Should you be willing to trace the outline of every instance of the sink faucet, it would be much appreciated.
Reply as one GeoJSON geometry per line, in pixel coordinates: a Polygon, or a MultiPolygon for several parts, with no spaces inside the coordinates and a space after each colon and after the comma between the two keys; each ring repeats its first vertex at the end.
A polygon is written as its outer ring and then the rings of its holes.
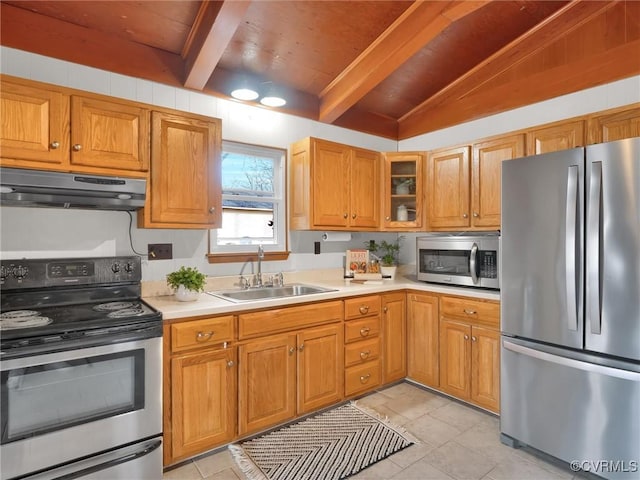
{"type": "Polygon", "coordinates": [[[261,266],[262,261],[264,258],[264,253],[263,246],[259,244],[258,248],[257,261],[257,272],[255,282],[255,286],[257,287],[261,287],[263,286],[261,266]]]}

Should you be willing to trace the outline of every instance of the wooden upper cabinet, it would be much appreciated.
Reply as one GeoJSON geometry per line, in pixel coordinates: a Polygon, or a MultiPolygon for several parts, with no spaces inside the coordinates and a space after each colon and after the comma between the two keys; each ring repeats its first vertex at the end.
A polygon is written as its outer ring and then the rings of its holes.
{"type": "Polygon", "coordinates": [[[221,144],[220,120],[189,114],[176,114],[161,112],[152,112],[151,147],[151,179],[147,202],[139,218],[139,226],[147,228],[215,228],[221,225],[221,144]]]}
{"type": "Polygon", "coordinates": [[[375,230],[379,227],[380,197],[380,153],[314,138],[307,138],[292,144],[289,169],[290,226],[291,230],[352,229],[375,230]]]}
{"type": "Polygon", "coordinates": [[[384,154],[383,201],[382,225],[385,231],[408,230],[416,230],[422,227],[424,214],[423,205],[424,186],[423,167],[425,159],[425,152],[389,152],[384,154]]]}
{"type": "Polygon", "coordinates": [[[604,114],[600,114],[590,115],[588,119],[588,136],[589,144],[600,143],[634,137],[640,137],[640,106],[636,106],[631,108],[628,106],[617,109],[604,114]]]}
{"type": "Polygon", "coordinates": [[[133,104],[118,103],[74,95],[71,99],[71,161],[72,169],[78,170],[77,166],[86,171],[94,171],[98,173],[108,173],[114,169],[123,171],[146,172],[149,168],[149,110],[133,104]]]}
{"type": "Polygon", "coordinates": [[[526,132],[526,155],[534,155],[552,152],[579,147],[585,145],[585,124],[584,120],[576,120],[574,121],[560,122],[531,130],[526,132]]]}
{"type": "Polygon", "coordinates": [[[470,150],[468,146],[445,149],[429,152],[427,174],[428,209],[429,225],[433,229],[444,228],[455,228],[466,227],[470,226],[469,211],[470,190],[469,173],[469,164],[470,150]]]}
{"type": "Polygon", "coordinates": [[[521,157],[525,155],[524,142],[524,135],[518,134],[474,144],[473,149],[472,169],[471,226],[480,229],[499,229],[501,221],[500,211],[501,207],[501,167],[502,161],[521,157]]]}

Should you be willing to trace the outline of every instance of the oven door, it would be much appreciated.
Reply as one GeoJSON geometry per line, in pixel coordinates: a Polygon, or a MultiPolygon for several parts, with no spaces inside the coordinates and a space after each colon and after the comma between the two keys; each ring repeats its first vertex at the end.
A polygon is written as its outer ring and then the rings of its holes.
{"type": "Polygon", "coordinates": [[[158,436],[162,430],[162,338],[157,337],[12,359],[1,362],[1,396],[2,430],[1,434],[2,480],[38,471],[145,439],[158,436]]]}

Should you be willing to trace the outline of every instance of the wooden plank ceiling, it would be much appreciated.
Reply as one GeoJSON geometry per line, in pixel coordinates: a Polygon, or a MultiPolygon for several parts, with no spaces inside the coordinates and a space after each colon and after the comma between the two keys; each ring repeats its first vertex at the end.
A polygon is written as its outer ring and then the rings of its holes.
{"type": "Polygon", "coordinates": [[[131,1],[0,1],[0,41],[2,45],[175,86],[182,86],[225,98],[241,78],[252,80],[261,90],[273,89],[288,100],[284,112],[394,139],[402,139],[640,73],[640,2],[631,0],[609,1],[575,0],[382,1],[236,1],[212,2],[195,0],[131,1]]]}

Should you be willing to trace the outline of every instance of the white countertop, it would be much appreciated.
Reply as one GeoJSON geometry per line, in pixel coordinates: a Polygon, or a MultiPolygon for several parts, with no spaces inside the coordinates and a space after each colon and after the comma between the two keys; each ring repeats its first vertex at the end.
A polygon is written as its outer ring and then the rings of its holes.
{"type": "MultiPolygon", "coordinates": [[[[201,293],[199,299],[193,302],[178,302],[173,295],[142,297],[145,301],[162,313],[165,320],[208,315],[217,315],[259,309],[272,308],[312,302],[340,299],[351,296],[386,293],[398,290],[410,289],[420,291],[462,296],[492,300],[500,300],[500,294],[496,291],[431,284],[415,280],[409,277],[398,277],[394,280],[383,280],[381,284],[367,284],[353,283],[348,279],[332,279],[326,277],[311,281],[305,279],[295,283],[301,283],[334,289],[333,291],[301,296],[251,301],[237,303],[222,299],[205,293],[201,293]]],[[[285,283],[294,283],[286,280],[285,283]]]]}

